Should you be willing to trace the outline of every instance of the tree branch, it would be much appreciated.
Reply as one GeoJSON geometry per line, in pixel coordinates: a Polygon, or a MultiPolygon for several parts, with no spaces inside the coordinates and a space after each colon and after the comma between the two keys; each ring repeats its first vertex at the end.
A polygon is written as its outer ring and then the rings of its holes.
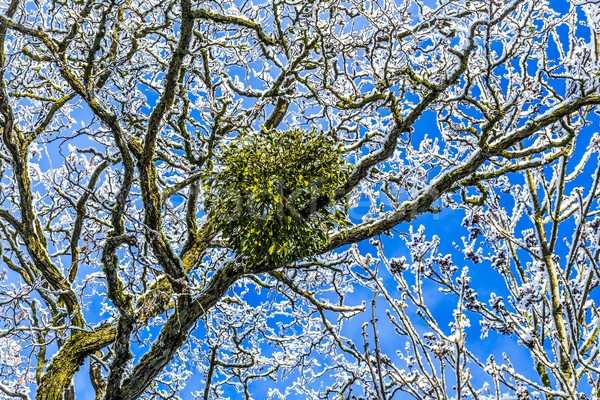
{"type": "Polygon", "coordinates": [[[368,223],[348,230],[335,235],[327,246],[318,253],[322,254],[348,244],[353,244],[385,232],[402,222],[409,222],[420,214],[430,211],[434,202],[440,198],[442,194],[452,191],[457,183],[472,174],[492,156],[500,155],[516,144],[538,132],[545,127],[558,122],[562,119],[589,105],[600,105],[600,96],[587,96],[582,98],[562,104],[506,138],[488,146],[486,150],[477,149],[463,165],[457,167],[436,179],[411,202],[406,202],[399,210],[387,213],[386,217],[378,222],[368,223]]]}
{"type": "Polygon", "coordinates": [[[278,41],[273,39],[266,35],[260,25],[252,21],[239,17],[229,16],[225,16],[212,12],[207,11],[203,9],[197,9],[194,13],[197,18],[203,19],[210,20],[217,23],[237,25],[238,26],[247,28],[255,31],[259,39],[264,43],[272,46],[278,44],[278,41]]]}
{"type": "Polygon", "coordinates": [[[111,325],[103,325],[96,328],[94,332],[79,331],[72,334],[72,335],[53,358],[44,375],[37,390],[36,400],[62,400],[64,391],[71,383],[73,376],[88,356],[110,344],[115,339],[116,328],[111,325]]]}

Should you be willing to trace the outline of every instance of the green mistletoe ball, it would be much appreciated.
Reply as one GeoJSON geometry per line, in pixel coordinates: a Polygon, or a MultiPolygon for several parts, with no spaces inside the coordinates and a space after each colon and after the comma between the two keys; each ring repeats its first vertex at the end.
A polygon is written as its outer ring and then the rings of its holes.
{"type": "Polygon", "coordinates": [[[207,179],[205,210],[215,227],[227,241],[230,248],[251,263],[265,262],[282,265],[315,253],[328,240],[329,234],[338,225],[347,225],[347,216],[340,206],[330,203],[324,207],[317,208],[316,202],[319,197],[330,196],[350,175],[350,165],[342,157],[342,147],[335,139],[315,130],[294,129],[286,131],[273,130],[257,132],[252,135],[242,134],[228,145],[217,159],[217,164],[207,179]]]}

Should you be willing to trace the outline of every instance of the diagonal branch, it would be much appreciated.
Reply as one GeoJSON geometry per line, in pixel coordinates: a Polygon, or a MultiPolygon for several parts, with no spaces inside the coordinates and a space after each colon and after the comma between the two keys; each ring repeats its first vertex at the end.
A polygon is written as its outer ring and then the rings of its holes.
{"type": "Polygon", "coordinates": [[[88,356],[110,344],[115,339],[116,328],[111,325],[101,325],[93,332],[78,331],[73,334],[53,358],[45,374],[42,378],[37,391],[36,400],[62,400],[64,391],[71,383],[73,376],[88,356]]]}
{"type": "Polygon", "coordinates": [[[193,298],[187,297],[182,298],[178,304],[177,309],[166,322],[157,338],[148,352],[144,354],[129,376],[124,382],[122,388],[123,400],[131,400],[139,398],[164,367],[169,363],[188,336],[190,330],[199,318],[214,306],[237,280],[245,273],[244,265],[232,262],[215,272],[206,288],[197,296],[193,298]]]}
{"type": "Polygon", "coordinates": [[[71,257],[71,264],[68,275],[69,282],[74,282],[78,270],[79,262],[78,244],[81,234],[83,228],[84,220],[86,216],[86,209],[85,205],[94,189],[99,178],[102,172],[108,165],[108,161],[104,161],[98,165],[91,176],[87,187],[87,189],[76,204],[76,217],[73,226],[73,230],[70,241],[71,257]]]}
{"type": "Polygon", "coordinates": [[[0,209],[0,218],[2,218],[8,222],[8,223],[14,227],[17,232],[20,232],[22,228],[21,227],[21,222],[16,218],[8,211],[3,209],[0,209]]]}
{"type": "Polygon", "coordinates": [[[420,214],[431,211],[433,203],[445,193],[453,191],[456,184],[463,179],[468,177],[493,156],[501,155],[514,145],[532,136],[544,128],[559,121],[585,107],[592,105],[600,105],[600,96],[588,96],[564,103],[514,133],[484,149],[478,149],[466,160],[464,164],[453,169],[435,180],[410,202],[406,202],[399,210],[389,212],[385,218],[377,222],[368,223],[348,230],[335,235],[327,246],[319,252],[324,253],[346,245],[356,243],[387,231],[401,223],[410,221],[420,214]]]}

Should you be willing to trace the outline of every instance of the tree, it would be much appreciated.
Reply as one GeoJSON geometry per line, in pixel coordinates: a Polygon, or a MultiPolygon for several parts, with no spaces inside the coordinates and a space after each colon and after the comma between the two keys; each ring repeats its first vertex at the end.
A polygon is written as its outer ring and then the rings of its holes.
{"type": "Polygon", "coordinates": [[[598,398],[600,391],[598,288],[600,219],[597,158],[600,151],[595,110],[600,102],[600,13],[597,1],[572,1],[560,7],[541,0],[421,2],[415,1],[158,1],[116,0],[40,1],[13,0],[1,3],[0,30],[0,239],[3,276],[0,305],[0,394],[2,398],[74,399],[76,372],[85,365],[97,399],[174,398],[193,374],[203,381],[196,398],[239,396],[263,398],[441,398],[598,398]],[[441,213],[442,208],[465,214],[463,225],[469,236],[456,246],[466,258],[457,262],[442,240],[408,224],[420,215],[441,213]],[[474,331],[485,337],[507,336],[532,359],[518,365],[475,349],[474,331]],[[464,266],[487,271],[496,293],[481,295],[484,284],[464,266]],[[434,300],[453,310],[450,329],[432,307],[434,300]],[[410,258],[389,255],[403,245],[410,258]],[[259,385],[268,378],[280,382],[266,390],[259,385]],[[373,245],[377,255],[364,253],[373,245]]]}

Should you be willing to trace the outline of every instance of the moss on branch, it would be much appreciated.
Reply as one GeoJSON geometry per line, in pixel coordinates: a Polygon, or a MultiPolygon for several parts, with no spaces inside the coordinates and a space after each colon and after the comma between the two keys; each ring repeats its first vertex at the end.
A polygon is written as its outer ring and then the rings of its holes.
{"type": "Polygon", "coordinates": [[[84,362],[86,358],[95,352],[100,350],[113,342],[116,332],[116,327],[111,325],[104,325],[97,328],[94,332],[78,331],[73,334],[53,358],[45,373],[42,377],[37,391],[36,400],[62,400],[64,391],[70,384],[75,373],[84,362]]]}

